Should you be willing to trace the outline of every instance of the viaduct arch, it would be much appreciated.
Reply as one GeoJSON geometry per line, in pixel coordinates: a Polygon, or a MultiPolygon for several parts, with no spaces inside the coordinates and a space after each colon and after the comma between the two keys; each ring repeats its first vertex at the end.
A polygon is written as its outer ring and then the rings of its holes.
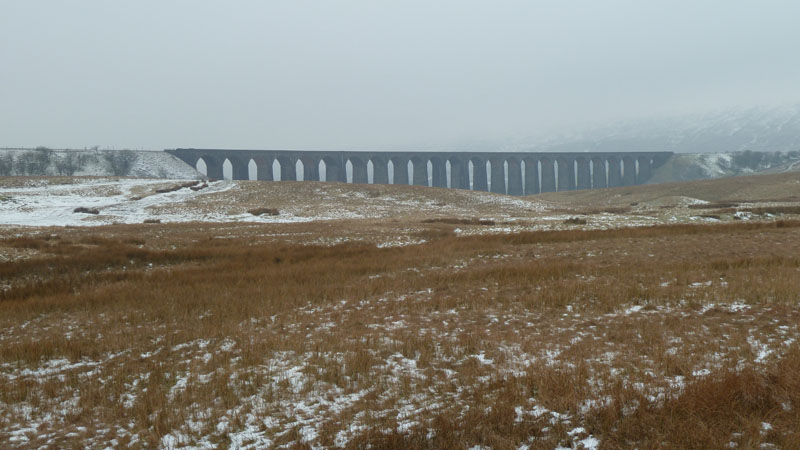
{"type": "Polygon", "coordinates": [[[671,156],[672,152],[609,152],[575,153],[489,152],[358,152],[336,151],[237,150],[181,148],[165,150],[195,168],[201,159],[205,164],[208,178],[223,179],[223,165],[229,162],[233,180],[248,180],[250,162],[255,164],[258,181],[276,181],[272,168],[279,168],[280,181],[314,181],[347,182],[347,166],[351,167],[352,183],[369,183],[371,170],[373,184],[405,184],[493,192],[512,195],[528,195],[546,192],[626,186],[646,183],[651,177],[654,169],[661,165],[671,156]],[[298,160],[302,166],[302,171],[298,171],[298,160]],[[325,172],[324,181],[321,171],[322,166],[325,172]]]}

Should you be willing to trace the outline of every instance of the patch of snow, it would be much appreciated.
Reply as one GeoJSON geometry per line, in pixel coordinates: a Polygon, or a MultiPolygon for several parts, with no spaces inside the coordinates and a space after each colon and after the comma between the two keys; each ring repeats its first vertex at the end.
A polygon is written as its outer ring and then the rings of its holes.
{"type": "Polygon", "coordinates": [[[482,352],[480,353],[472,356],[483,365],[489,365],[493,364],[493,360],[486,357],[485,353],[482,352]]]}
{"type": "Polygon", "coordinates": [[[753,362],[760,363],[764,362],[769,355],[773,353],[773,350],[769,348],[769,346],[757,340],[752,336],[748,336],[747,341],[750,344],[754,354],[757,355],[753,362]]]}
{"type": "Polygon", "coordinates": [[[599,447],[600,441],[592,436],[583,439],[579,441],[578,442],[587,450],[595,450],[599,447]]]}
{"type": "Polygon", "coordinates": [[[624,312],[623,310],[623,315],[628,315],[641,311],[643,307],[642,305],[634,305],[627,308],[624,312]]]}

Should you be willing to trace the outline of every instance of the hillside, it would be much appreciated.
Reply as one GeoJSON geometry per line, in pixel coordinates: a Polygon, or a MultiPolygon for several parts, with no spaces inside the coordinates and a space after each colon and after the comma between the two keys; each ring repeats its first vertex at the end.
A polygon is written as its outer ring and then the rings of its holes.
{"type": "Polygon", "coordinates": [[[198,172],[174,156],[161,151],[101,150],[55,150],[42,147],[35,149],[0,149],[0,176],[127,176],[147,178],[194,179],[201,177],[198,172]]]}
{"type": "Polygon", "coordinates": [[[795,151],[786,153],[778,152],[754,152],[749,150],[740,152],[712,153],[676,153],[662,165],[655,170],[652,177],[649,181],[650,184],[681,181],[686,181],[763,173],[777,173],[793,171],[800,171],[800,152],[795,151]]]}
{"type": "Polygon", "coordinates": [[[728,201],[755,202],[800,201],[800,172],[788,172],[779,174],[766,174],[686,182],[679,182],[650,185],[542,194],[528,197],[572,207],[609,206],[623,206],[632,203],[660,205],[667,203],[667,199],[685,198],[700,202],[721,202],[728,201]]]}
{"type": "Polygon", "coordinates": [[[47,178],[11,177],[0,179],[0,227],[89,226],[151,222],[170,223],[225,223],[235,227],[237,233],[251,233],[251,226],[292,224],[292,228],[279,233],[282,238],[305,242],[336,243],[343,238],[333,230],[345,226],[351,238],[389,245],[413,243],[425,239],[418,234],[433,230],[459,235],[482,234],[503,234],[524,231],[564,229],[599,229],[681,223],[699,223],[740,220],[773,220],[796,217],[800,203],[800,172],[688,182],[544,194],[519,198],[491,193],[415,186],[371,185],[313,182],[214,181],[209,183],[126,178],[56,177],[47,178]],[[75,213],[76,208],[86,208],[97,213],[75,213]],[[252,214],[259,209],[270,212],[252,214]]]}

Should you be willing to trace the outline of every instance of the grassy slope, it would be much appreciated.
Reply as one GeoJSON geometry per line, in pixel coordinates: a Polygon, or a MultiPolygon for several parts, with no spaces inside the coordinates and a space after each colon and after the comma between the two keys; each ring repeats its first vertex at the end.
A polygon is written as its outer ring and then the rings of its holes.
{"type": "Polygon", "coordinates": [[[543,200],[557,204],[575,206],[607,205],[612,206],[623,206],[635,202],[656,204],[670,201],[676,197],[688,197],[713,202],[729,200],[754,202],[761,201],[800,201],[800,172],[778,174],[745,176],[675,183],[668,183],[594,190],[548,193],[526,197],[532,199],[543,200]]]}
{"type": "Polygon", "coordinates": [[[464,448],[483,443],[496,448],[517,448],[521,443],[549,449],[593,436],[611,448],[638,447],[718,448],[733,440],[745,447],[770,442],[786,449],[799,445],[800,391],[794,373],[800,365],[798,293],[800,289],[800,222],[703,226],[679,226],[602,231],[562,231],[462,238],[445,236],[417,246],[389,249],[360,244],[325,247],[256,242],[228,236],[216,225],[184,235],[181,227],[155,225],[161,235],[153,246],[133,227],[107,227],[104,239],[80,230],[68,238],[46,235],[0,240],[0,245],[35,251],[27,260],[0,264],[0,276],[7,284],[0,296],[0,403],[0,441],[20,446],[126,443],[149,447],[175,442],[226,445],[241,438],[257,445],[334,445],[338,440],[352,446],[464,448]]]}
{"type": "MultiPolygon", "coordinates": [[[[410,448],[468,448],[478,444],[499,448],[567,446],[594,436],[607,448],[720,448],[734,442],[746,449],[769,443],[783,449],[800,447],[800,386],[795,375],[800,368],[800,234],[800,222],[683,225],[600,231],[572,230],[454,238],[450,224],[419,222],[429,212],[398,219],[304,224],[226,225],[211,224],[110,226],[93,229],[28,230],[23,238],[8,230],[0,242],[1,252],[22,257],[0,263],[0,446],[21,448],[122,445],[151,448],[176,445],[331,446],[410,448]],[[426,244],[385,249],[357,242],[331,247],[288,243],[288,235],[349,237],[378,226],[392,233],[417,233],[426,244]]],[[[687,196],[711,201],[779,198],[798,195],[797,178],[785,175],[540,195],[555,204],[581,208],[600,203],[611,192],[610,206],[687,196]]],[[[383,198],[402,192],[436,195],[465,195],[427,188],[339,186],[345,203],[349,192],[366,192],[357,202],[368,204],[370,189],[381,189],[383,198]]],[[[262,203],[271,185],[250,184],[243,193],[262,203]]],[[[279,185],[291,206],[291,189],[301,185],[279,185]]],[[[302,185],[310,196],[318,184],[302,185]]]]}

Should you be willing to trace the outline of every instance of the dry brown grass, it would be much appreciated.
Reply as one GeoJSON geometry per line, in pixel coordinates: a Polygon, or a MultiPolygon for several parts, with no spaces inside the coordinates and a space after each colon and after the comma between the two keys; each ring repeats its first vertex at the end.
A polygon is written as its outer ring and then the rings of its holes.
{"type": "Polygon", "coordinates": [[[189,182],[181,183],[173,185],[155,189],[154,193],[168,193],[177,191],[184,188],[195,188],[207,184],[197,181],[191,181],[189,182]]]}
{"type": "MultiPolygon", "coordinates": [[[[550,210],[551,212],[571,214],[586,215],[615,214],[627,214],[632,212],[633,210],[631,206],[623,206],[619,207],[589,208],[554,208],[550,210]]],[[[631,205],[634,206],[638,205],[638,203],[631,205]]]]}
{"type": "Polygon", "coordinates": [[[751,213],[762,215],[767,214],[776,215],[791,214],[795,215],[800,214],[800,206],[794,206],[776,205],[774,206],[769,206],[750,208],[743,209],[744,211],[753,212],[751,213]]]}
{"type": "Polygon", "coordinates": [[[495,221],[491,220],[475,218],[432,218],[423,220],[422,223],[441,223],[446,224],[469,225],[494,225],[497,223],[495,221]]]}
{"type": "Polygon", "coordinates": [[[633,203],[657,205],[661,202],[671,202],[674,198],[685,197],[698,199],[713,203],[794,202],[800,197],[800,185],[797,181],[800,177],[798,171],[778,174],[743,176],[685,182],[662,183],[649,185],[590,190],[582,190],[540,194],[531,198],[550,201],[558,205],[568,205],[572,207],[580,207],[593,208],[613,206],[625,207],[633,203]]]}
{"type": "MultiPolygon", "coordinates": [[[[733,442],[746,449],[765,444],[794,449],[800,444],[800,386],[795,375],[799,369],[800,221],[779,222],[667,226],[596,231],[573,230],[455,238],[441,222],[425,225],[426,244],[389,249],[363,243],[317,246],[258,240],[229,234],[234,228],[214,225],[140,225],[34,234],[0,240],[0,247],[28,252],[27,258],[0,263],[0,446],[25,448],[118,445],[148,448],[207,444],[213,446],[336,446],[386,448],[467,448],[477,444],[497,448],[573,446],[592,435],[606,448],[721,448],[733,442]]],[[[253,236],[276,226],[252,226],[253,236]]],[[[316,224],[337,235],[347,229],[316,224]]]]}
{"type": "Polygon", "coordinates": [[[688,205],[688,208],[693,209],[719,209],[734,208],[740,205],[734,202],[710,202],[712,203],[694,204],[688,205]]]}

